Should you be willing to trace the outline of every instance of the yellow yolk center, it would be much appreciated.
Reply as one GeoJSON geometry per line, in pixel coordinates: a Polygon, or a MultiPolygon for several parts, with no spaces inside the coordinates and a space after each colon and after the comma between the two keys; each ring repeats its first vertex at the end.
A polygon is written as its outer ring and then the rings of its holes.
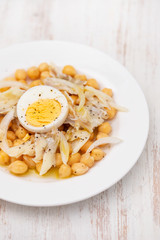
{"type": "Polygon", "coordinates": [[[61,106],[59,102],[53,99],[41,99],[36,102],[32,103],[27,109],[26,114],[26,119],[29,124],[36,127],[42,127],[51,123],[55,120],[57,119],[57,118],[60,114],[61,110],[61,106]]]}

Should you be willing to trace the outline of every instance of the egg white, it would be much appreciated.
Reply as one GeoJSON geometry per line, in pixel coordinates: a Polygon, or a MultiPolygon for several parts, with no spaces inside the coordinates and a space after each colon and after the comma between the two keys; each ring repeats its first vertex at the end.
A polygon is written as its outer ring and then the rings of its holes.
{"type": "Polygon", "coordinates": [[[20,98],[17,105],[17,116],[22,126],[29,131],[34,132],[44,133],[49,131],[54,128],[57,128],[63,124],[68,114],[68,103],[64,95],[58,90],[52,87],[48,86],[40,85],[41,86],[36,86],[31,88],[24,93],[20,98]],[[41,99],[53,99],[59,102],[61,106],[61,112],[59,116],[54,121],[49,124],[42,127],[36,127],[31,125],[27,122],[25,114],[29,105],[41,99]]]}

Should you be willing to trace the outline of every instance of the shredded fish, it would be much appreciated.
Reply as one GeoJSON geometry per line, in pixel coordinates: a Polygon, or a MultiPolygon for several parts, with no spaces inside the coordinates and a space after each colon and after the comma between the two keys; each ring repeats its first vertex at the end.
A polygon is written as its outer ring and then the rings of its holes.
{"type": "Polygon", "coordinates": [[[56,165],[55,162],[55,153],[58,145],[58,141],[57,141],[52,138],[47,138],[47,143],[43,157],[43,161],[40,173],[40,175],[44,175],[51,167],[56,165]]]}

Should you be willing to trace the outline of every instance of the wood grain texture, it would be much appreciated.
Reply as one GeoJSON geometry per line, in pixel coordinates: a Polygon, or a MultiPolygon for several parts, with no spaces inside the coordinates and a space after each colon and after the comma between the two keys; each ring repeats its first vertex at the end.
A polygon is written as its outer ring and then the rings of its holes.
{"type": "Polygon", "coordinates": [[[108,190],[91,199],[78,203],[66,206],[49,208],[36,208],[20,206],[2,201],[0,201],[0,240],[7,240],[5,239],[17,240],[21,239],[48,240],[56,239],[61,240],[80,240],[85,239],[90,240],[145,240],[160,240],[160,123],[160,103],[159,99],[160,87],[160,16],[159,12],[160,6],[159,0],[54,0],[0,0],[0,47],[6,46],[16,43],[34,40],[53,39],[78,42],[92,46],[105,52],[120,62],[132,73],[139,83],[146,96],[149,105],[150,115],[150,131],[148,140],[145,148],[139,160],[132,170],[118,183],[108,190]]]}

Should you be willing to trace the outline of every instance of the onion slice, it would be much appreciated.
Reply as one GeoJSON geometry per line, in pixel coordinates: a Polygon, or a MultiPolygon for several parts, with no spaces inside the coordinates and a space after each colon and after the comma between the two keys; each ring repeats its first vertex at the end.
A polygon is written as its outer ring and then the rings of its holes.
{"type": "Polygon", "coordinates": [[[122,141],[121,139],[114,137],[103,137],[105,138],[101,138],[97,140],[87,149],[87,153],[91,152],[93,149],[100,145],[105,144],[116,144],[122,141]]]}
{"type": "Polygon", "coordinates": [[[0,93],[0,113],[2,114],[6,113],[5,114],[10,111],[11,111],[12,107],[17,104],[18,101],[21,96],[24,92],[25,91],[17,87],[12,87],[4,92],[0,93]]]}
{"type": "Polygon", "coordinates": [[[18,87],[23,89],[27,89],[30,87],[28,87],[26,83],[26,85],[22,83],[15,81],[0,81],[0,88],[11,87],[18,87]]]}
{"type": "Polygon", "coordinates": [[[15,112],[15,108],[12,109],[12,110],[5,115],[0,124],[0,140],[2,141],[2,145],[6,147],[6,145],[8,146],[6,139],[7,137],[7,133],[9,126],[10,122],[14,119],[15,112]]]}
{"type": "Polygon", "coordinates": [[[63,163],[66,164],[67,164],[69,156],[69,145],[66,138],[63,134],[64,133],[59,132],[60,138],[60,151],[63,163]]]}
{"type": "Polygon", "coordinates": [[[57,86],[59,90],[65,90],[70,93],[74,94],[75,93],[79,96],[80,102],[78,108],[78,110],[82,110],[80,109],[84,106],[85,102],[84,86],[82,85],[78,85],[72,82],[59,78],[47,78],[42,81],[47,85],[49,85],[54,87],[56,88],[57,86]],[[68,87],[68,91],[67,89],[68,87]]]}
{"type": "Polygon", "coordinates": [[[15,113],[15,108],[14,108],[9,112],[8,112],[2,120],[0,126],[0,138],[2,142],[0,145],[1,149],[11,157],[15,157],[17,158],[23,154],[31,156],[34,156],[34,144],[31,144],[31,141],[28,141],[20,145],[14,147],[10,147],[8,146],[7,137],[7,133],[9,126],[10,122],[14,119],[15,113]]]}

